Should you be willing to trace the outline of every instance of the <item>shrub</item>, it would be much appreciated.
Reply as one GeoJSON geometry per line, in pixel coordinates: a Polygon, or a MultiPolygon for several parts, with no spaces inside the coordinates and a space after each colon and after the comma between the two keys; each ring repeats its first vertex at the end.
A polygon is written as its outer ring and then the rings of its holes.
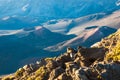
{"type": "Polygon", "coordinates": [[[117,61],[120,60],[120,41],[118,41],[116,45],[117,46],[115,46],[112,48],[111,49],[106,55],[106,59],[109,60],[117,61]]]}
{"type": "Polygon", "coordinates": [[[16,71],[15,75],[16,77],[20,77],[24,75],[23,74],[25,70],[22,68],[20,68],[20,69],[16,71]]]}
{"type": "Polygon", "coordinates": [[[40,67],[35,73],[36,77],[36,80],[39,80],[37,79],[41,80],[45,80],[47,78],[49,70],[48,72],[48,69],[44,66],[40,67]]]}
{"type": "Polygon", "coordinates": [[[9,77],[5,77],[1,80],[14,80],[14,77],[12,76],[7,76],[9,77]]]}

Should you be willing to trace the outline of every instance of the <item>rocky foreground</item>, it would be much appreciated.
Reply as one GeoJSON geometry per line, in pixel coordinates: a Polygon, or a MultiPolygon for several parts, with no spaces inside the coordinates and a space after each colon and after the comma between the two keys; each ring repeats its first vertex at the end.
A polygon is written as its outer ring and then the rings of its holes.
{"type": "Polygon", "coordinates": [[[97,43],[90,48],[87,48],[79,46],[77,49],[69,48],[71,47],[67,48],[67,52],[57,57],[51,58],[45,58],[33,64],[26,65],[18,70],[12,75],[2,78],[2,80],[120,80],[120,42],[120,29],[119,31],[102,40],[101,42],[97,43]]]}

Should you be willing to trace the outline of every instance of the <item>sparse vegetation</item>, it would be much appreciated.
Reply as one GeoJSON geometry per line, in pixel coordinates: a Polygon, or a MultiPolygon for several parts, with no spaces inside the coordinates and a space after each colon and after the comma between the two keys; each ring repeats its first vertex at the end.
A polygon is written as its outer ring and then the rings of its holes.
{"type": "Polygon", "coordinates": [[[32,77],[27,78],[27,80],[35,80],[35,76],[30,76],[32,77]]]}
{"type": "Polygon", "coordinates": [[[116,46],[115,46],[112,48],[111,49],[106,55],[106,59],[109,60],[117,61],[120,60],[120,41],[118,41],[116,46]]]}
{"type": "Polygon", "coordinates": [[[33,76],[31,76],[26,80],[47,80],[48,72],[49,72],[45,66],[40,67],[36,72],[35,72],[33,76]]]}
{"type": "Polygon", "coordinates": [[[45,60],[46,62],[54,59],[55,58],[45,58],[45,60]]]}
{"type": "Polygon", "coordinates": [[[14,76],[6,76],[8,77],[5,77],[1,80],[14,80],[14,76]]]}
{"type": "Polygon", "coordinates": [[[48,72],[49,72],[45,66],[40,67],[35,73],[36,75],[36,80],[39,78],[40,80],[44,80],[45,76],[47,76],[48,72]]]}
{"type": "Polygon", "coordinates": [[[20,69],[16,71],[15,75],[16,77],[20,77],[24,75],[23,74],[25,70],[22,68],[20,68],[20,69]]]}

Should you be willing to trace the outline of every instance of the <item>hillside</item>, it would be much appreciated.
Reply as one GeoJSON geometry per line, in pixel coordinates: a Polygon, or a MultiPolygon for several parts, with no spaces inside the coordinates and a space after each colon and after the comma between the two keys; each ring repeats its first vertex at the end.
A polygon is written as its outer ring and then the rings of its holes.
{"type": "Polygon", "coordinates": [[[19,80],[119,80],[120,78],[120,57],[119,58],[120,54],[120,31],[119,29],[116,33],[112,34],[104,39],[98,43],[96,43],[93,47],[89,48],[82,47],[80,46],[76,49],[74,49],[69,47],[65,53],[57,57],[51,58],[44,58],[39,61],[38,61],[35,63],[30,64],[26,65],[18,70],[12,75],[1,78],[4,80],[11,80],[15,79],[19,80]]]}
{"type": "Polygon", "coordinates": [[[68,40],[76,36],[72,35],[70,35],[68,36],[57,33],[52,32],[45,28],[40,26],[37,27],[33,28],[26,28],[19,30],[1,30],[0,33],[0,66],[1,64],[0,69],[0,74],[6,74],[14,72],[16,69],[28,63],[34,62],[40,58],[42,58],[47,56],[51,57],[49,56],[54,56],[58,55],[57,53],[53,53],[46,51],[43,50],[43,48],[47,48],[46,47],[60,43],[60,42],[68,40]],[[9,64],[6,63],[9,62],[9,64]]]}
{"type": "Polygon", "coordinates": [[[119,24],[120,26],[120,20],[119,13],[120,15],[120,10],[119,10],[112,12],[108,14],[109,13],[102,12],[104,13],[98,13],[85,16],[73,19],[68,19],[52,20],[47,22],[43,24],[43,26],[50,30],[54,32],[56,32],[69,35],[69,34],[73,34],[77,35],[81,34],[81,33],[85,28],[93,26],[100,26],[98,27],[103,26],[105,26],[117,29],[118,29],[120,28],[119,24]]]}
{"type": "Polygon", "coordinates": [[[89,47],[95,43],[99,41],[103,38],[117,31],[116,30],[116,29],[105,26],[100,26],[102,27],[96,26],[90,26],[92,27],[87,27],[81,32],[82,33],[73,38],[64,42],[65,43],[61,42],[63,43],[59,43],[56,45],[50,46],[44,49],[45,50],[54,52],[57,51],[63,50],[70,46],[75,48],[77,46],[81,45],[82,46],[89,47]]]}
{"type": "Polygon", "coordinates": [[[35,26],[37,27],[30,28],[26,28],[15,30],[0,30],[0,54],[1,58],[0,63],[0,74],[7,74],[15,72],[18,68],[26,64],[34,62],[40,59],[41,58],[47,57],[51,57],[59,55],[65,51],[65,50],[68,46],[75,47],[80,45],[84,46],[89,47],[94,44],[94,43],[100,41],[102,37],[103,38],[116,31],[116,29],[105,26],[100,26],[102,27],[96,26],[86,27],[80,35],[71,34],[67,35],[68,34],[63,34],[55,32],[53,32],[49,30],[48,29],[41,26],[35,26]],[[10,64],[7,64],[8,60],[10,64]],[[99,34],[99,37],[95,37],[98,36],[99,34]]]}

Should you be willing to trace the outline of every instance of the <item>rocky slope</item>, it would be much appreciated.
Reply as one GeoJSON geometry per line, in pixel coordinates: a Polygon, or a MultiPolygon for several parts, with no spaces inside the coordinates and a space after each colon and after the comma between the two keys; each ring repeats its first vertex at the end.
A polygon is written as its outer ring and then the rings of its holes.
{"type": "Polygon", "coordinates": [[[120,59],[120,30],[117,31],[117,32],[103,39],[101,42],[97,43],[90,48],[87,48],[79,46],[77,49],[69,48],[71,47],[67,48],[67,52],[57,57],[51,58],[45,58],[33,64],[30,64],[26,65],[18,70],[12,75],[2,78],[2,80],[120,80],[120,59]]]}

